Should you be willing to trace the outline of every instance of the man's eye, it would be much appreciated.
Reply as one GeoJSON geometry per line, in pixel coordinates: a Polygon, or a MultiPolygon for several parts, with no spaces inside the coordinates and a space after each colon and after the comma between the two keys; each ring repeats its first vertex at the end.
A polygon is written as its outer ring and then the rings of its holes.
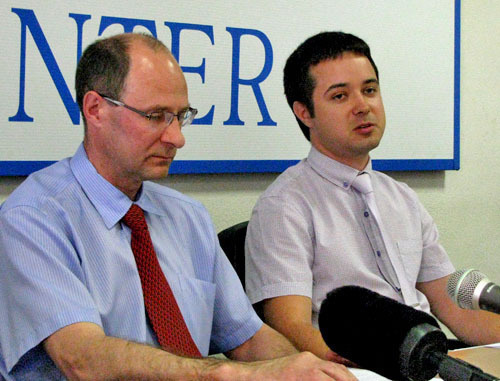
{"type": "Polygon", "coordinates": [[[339,93],[334,95],[333,94],[332,99],[337,100],[341,100],[345,98],[345,94],[343,93],[339,93]]]}
{"type": "Polygon", "coordinates": [[[154,122],[162,122],[165,118],[165,114],[162,112],[154,112],[150,114],[150,120],[154,122]]]}
{"type": "Polygon", "coordinates": [[[365,89],[365,93],[369,94],[373,94],[377,92],[377,88],[374,87],[370,87],[365,89]]]}

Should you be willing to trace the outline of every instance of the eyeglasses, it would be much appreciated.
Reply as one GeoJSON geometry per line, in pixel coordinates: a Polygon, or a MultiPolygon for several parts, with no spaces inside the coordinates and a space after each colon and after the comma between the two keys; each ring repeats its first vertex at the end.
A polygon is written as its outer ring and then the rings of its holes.
{"type": "Polygon", "coordinates": [[[98,93],[102,98],[111,103],[117,106],[124,107],[146,118],[152,122],[159,125],[162,124],[166,124],[168,127],[172,122],[176,116],[181,127],[187,126],[191,124],[197,114],[198,110],[191,107],[185,109],[176,114],[165,110],[154,111],[150,113],[147,113],[130,106],[120,101],[111,98],[105,95],[98,93]]]}

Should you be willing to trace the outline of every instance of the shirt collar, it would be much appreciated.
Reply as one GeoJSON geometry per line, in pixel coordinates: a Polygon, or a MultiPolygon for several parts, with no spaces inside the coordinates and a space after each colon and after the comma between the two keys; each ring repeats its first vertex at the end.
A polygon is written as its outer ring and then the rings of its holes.
{"type": "Polygon", "coordinates": [[[135,203],[143,209],[144,211],[162,216],[167,216],[166,212],[151,198],[149,190],[150,184],[148,181],[144,181],[138,193],[135,203]]]}
{"type": "Polygon", "coordinates": [[[339,162],[329,157],[318,151],[315,147],[311,146],[309,154],[306,161],[316,173],[332,183],[344,189],[349,189],[355,179],[360,173],[365,172],[371,174],[373,172],[371,158],[369,160],[365,168],[361,171],[339,162]]]}
{"type": "MultiPolygon", "coordinates": [[[[82,144],[81,144],[70,161],[70,167],[75,177],[83,190],[102,218],[107,228],[110,229],[122,219],[133,203],[126,195],[100,175],[90,161],[82,144]]],[[[145,185],[143,182],[137,198],[136,203],[145,211],[161,215],[165,215],[155,204],[144,189],[145,185]]]]}

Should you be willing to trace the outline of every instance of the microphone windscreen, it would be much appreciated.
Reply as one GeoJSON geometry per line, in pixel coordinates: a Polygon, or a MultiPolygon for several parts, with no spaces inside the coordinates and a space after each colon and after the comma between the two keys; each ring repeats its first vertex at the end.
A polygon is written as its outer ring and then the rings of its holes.
{"type": "Polygon", "coordinates": [[[426,323],[438,327],[438,323],[433,317],[426,313],[407,306],[394,300],[362,287],[356,286],[344,286],[331,291],[321,305],[319,316],[319,328],[324,340],[331,350],[365,368],[373,371],[393,380],[402,380],[407,379],[400,373],[400,347],[410,330],[415,326],[426,323]]]}

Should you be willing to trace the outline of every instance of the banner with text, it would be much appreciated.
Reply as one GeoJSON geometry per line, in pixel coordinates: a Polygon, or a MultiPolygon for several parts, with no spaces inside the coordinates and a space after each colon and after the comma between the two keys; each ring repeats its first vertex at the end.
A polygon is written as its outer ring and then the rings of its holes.
{"type": "Polygon", "coordinates": [[[200,110],[193,125],[185,129],[186,145],[179,151],[170,173],[235,172],[253,172],[280,171],[307,155],[309,144],[302,135],[283,94],[282,75],[284,63],[293,50],[307,38],[321,31],[339,30],[357,35],[369,44],[380,73],[381,88],[387,116],[386,132],[382,143],[372,154],[375,168],[383,170],[424,170],[459,169],[459,105],[460,1],[434,0],[318,0],[311,3],[291,0],[218,1],[139,1],[123,0],[118,3],[91,0],[75,1],[5,0],[0,7],[2,30],[0,66],[2,74],[2,90],[0,94],[0,175],[24,175],[73,154],[82,139],[83,125],[75,99],[74,76],[78,60],[86,46],[98,38],[131,31],[150,33],[163,41],[179,61],[188,83],[190,104],[200,110]]]}

